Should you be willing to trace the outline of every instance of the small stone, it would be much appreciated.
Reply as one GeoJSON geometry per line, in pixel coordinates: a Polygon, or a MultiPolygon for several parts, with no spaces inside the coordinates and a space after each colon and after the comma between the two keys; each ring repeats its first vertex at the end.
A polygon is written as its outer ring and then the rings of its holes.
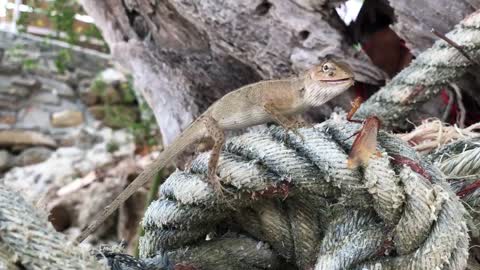
{"type": "Polygon", "coordinates": [[[2,94],[9,95],[17,97],[27,97],[31,92],[31,91],[22,87],[10,86],[12,87],[4,88],[0,88],[0,93],[2,94]]]}
{"type": "Polygon", "coordinates": [[[51,119],[51,124],[55,127],[67,127],[76,126],[81,124],[84,122],[84,118],[82,112],[78,111],[70,110],[65,110],[65,111],[53,113],[51,119]]]}
{"type": "Polygon", "coordinates": [[[91,71],[80,68],[76,68],[75,71],[75,75],[78,81],[79,79],[80,81],[86,79],[91,80],[94,76],[91,71]]]}
{"type": "Polygon", "coordinates": [[[17,77],[12,80],[12,85],[22,87],[31,90],[35,90],[40,88],[41,86],[41,85],[40,81],[34,78],[21,78],[17,77]]]}
{"type": "Polygon", "coordinates": [[[4,112],[0,112],[0,124],[12,125],[15,124],[16,120],[16,118],[15,113],[11,112],[9,113],[4,112]]]}
{"type": "Polygon", "coordinates": [[[94,105],[98,103],[99,101],[99,99],[97,95],[89,91],[85,91],[80,93],[80,98],[83,102],[85,104],[88,106],[94,105]]]}
{"type": "Polygon", "coordinates": [[[9,152],[4,150],[0,150],[0,172],[2,172],[12,167],[12,157],[9,152]]]}
{"type": "Polygon", "coordinates": [[[18,130],[0,130],[0,145],[5,146],[28,145],[40,145],[44,146],[55,147],[56,143],[51,137],[42,133],[34,131],[18,130]]]}
{"type": "Polygon", "coordinates": [[[43,147],[32,147],[34,148],[29,148],[25,150],[19,155],[15,157],[13,162],[14,166],[18,166],[21,167],[36,164],[42,162],[46,160],[51,156],[52,152],[50,149],[43,147]]]}
{"type": "Polygon", "coordinates": [[[59,105],[60,103],[60,98],[56,95],[50,92],[44,91],[41,92],[36,94],[30,98],[30,101],[34,103],[42,103],[52,105],[59,105]]]}
{"type": "Polygon", "coordinates": [[[17,116],[17,120],[16,127],[24,129],[44,129],[50,127],[50,113],[47,109],[43,108],[38,104],[35,106],[25,107],[18,112],[17,116]]]}
{"type": "Polygon", "coordinates": [[[90,90],[90,79],[84,79],[79,82],[78,89],[79,94],[80,98],[83,102],[84,103],[89,106],[96,104],[99,100],[99,95],[90,90]]]}
{"type": "Polygon", "coordinates": [[[88,110],[91,115],[97,120],[98,120],[102,121],[105,117],[105,109],[103,105],[98,105],[96,106],[92,106],[88,107],[88,110]]]}
{"type": "Polygon", "coordinates": [[[68,84],[55,80],[49,78],[41,77],[36,78],[42,83],[42,89],[49,91],[60,96],[70,97],[74,97],[75,94],[73,90],[68,84]]]}
{"type": "Polygon", "coordinates": [[[4,109],[13,110],[18,110],[20,106],[17,101],[16,99],[10,100],[10,96],[7,96],[0,94],[0,108],[4,109]]]}
{"type": "Polygon", "coordinates": [[[104,94],[100,97],[103,103],[112,104],[117,104],[122,102],[122,96],[121,96],[119,91],[114,87],[112,86],[108,86],[105,90],[104,94]]]}
{"type": "Polygon", "coordinates": [[[107,84],[112,84],[120,82],[126,82],[127,80],[125,75],[121,72],[112,68],[108,68],[100,73],[99,75],[99,79],[103,81],[107,84]]]}
{"type": "Polygon", "coordinates": [[[22,66],[19,64],[0,64],[0,74],[11,75],[19,74],[22,70],[22,66]]]}

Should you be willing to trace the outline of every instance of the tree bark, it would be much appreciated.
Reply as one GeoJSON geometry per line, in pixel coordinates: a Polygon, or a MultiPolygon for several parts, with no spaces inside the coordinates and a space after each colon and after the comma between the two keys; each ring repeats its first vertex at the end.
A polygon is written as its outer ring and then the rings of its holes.
{"type": "Polygon", "coordinates": [[[424,50],[432,46],[433,42],[438,38],[430,32],[432,28],[442,33],[452,30],[452,27],[468,15],[480,8],[480,0],[458,0],[454,1],[448,0],[432,0],[428,1],[422,0],[417,0],[397,1],[389,0],[390,4],[394,9],[397,22],[392,27],[406,42],[415,55],[424,50]]]}
{"type": "Polygon", "coordinates": [[[227,92],[246,84],[265,78],[281,77],[306,69],[327,56],[342,58],[352,66],[358,81],[377,84],[385,78],[384,73],[374,66],[362,52],[356,51],[345,35],[345,27],[332,8],[340,1],[277,0],[273,1],[259,0],[238,1],[204,0],[200,1],[182,0],[157,1],[135,0],[80,0],[85,9],[95,20],[111,49],[113,58],[132,71],[135,81],[135,87],[142,92],[155,114],[166,144],[170,143],[178,133],[213,102],[227,92]]]}

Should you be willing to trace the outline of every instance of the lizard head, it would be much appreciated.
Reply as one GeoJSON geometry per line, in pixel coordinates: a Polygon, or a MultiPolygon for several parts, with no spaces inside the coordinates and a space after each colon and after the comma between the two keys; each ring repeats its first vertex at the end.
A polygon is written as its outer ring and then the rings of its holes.
{"type": "Polygon", "coordinates": [[[319,106],[345,91],[354,84],[354,78],[353,73],[347,64],[342,63],[331,60],[327,60],[319,65],[314,67],[308,71],[305,77],[305,90],[304,99],[306,103],[311,106],[319,106]]]}

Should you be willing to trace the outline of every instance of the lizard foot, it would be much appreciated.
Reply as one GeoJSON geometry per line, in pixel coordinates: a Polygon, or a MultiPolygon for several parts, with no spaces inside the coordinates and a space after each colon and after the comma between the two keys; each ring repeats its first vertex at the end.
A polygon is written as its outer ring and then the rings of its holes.
{"type": "Polygon", "coordinates": [[[306,121],[303,118],[299,117],[298,118],[294,120],[294,122],[293,126],[298,129],[299,128],[313,128],[314,126],[315,125],[306,121]]]}
{"type": "Polygon", "coordinates": [[[218,176],[215,174],[210,174],[212,175],[208,175],[208,181],[209,183],[213,188],[216,194],[223,196],[224,196],[224,192],[230,192],[225,188],[223,187],[222,182],[222,178],[218,176]]]}
{"type": "Polygon", "coordinates": [[[286,141],[286,137],[288,133],[289,132],[291,131],[293,133],[301,139],[303,143],[305,142],[305,138],[304,137],[298,130],[300,127],[295,124],[295,125],[284,127],[285,128],[284,141],[286,141]]]}

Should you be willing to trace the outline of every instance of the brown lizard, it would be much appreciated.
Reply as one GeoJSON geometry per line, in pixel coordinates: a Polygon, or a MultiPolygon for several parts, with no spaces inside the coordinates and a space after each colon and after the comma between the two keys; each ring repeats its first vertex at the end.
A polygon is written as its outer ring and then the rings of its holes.
{"type": "Polygon", "coordinates": [[[211,137],[214,142],[208,165],[208,179],[217,191],[221,186],[216,173],[216,168],[219,158],[220,152],[225,140],[224,131],[234,130],[274,121],[286,129],[295,131],[296,125],[291,116],[301,113],[312,107],[320,106],[349,88],[354,82],[353,73],[347,65],[330,60],[327,60],[299,76],[287,79],[262,81],[242,87],[227,94],[213,104],[181,133],[173,143],[165,149],[157,159],[151,164],[109,205],[95,217],[94,221],[82,232],[76,241],[81,242],[101,224],[124,202],[138,189],[151,179],[175,157],[191,145],[211,137]]]}

